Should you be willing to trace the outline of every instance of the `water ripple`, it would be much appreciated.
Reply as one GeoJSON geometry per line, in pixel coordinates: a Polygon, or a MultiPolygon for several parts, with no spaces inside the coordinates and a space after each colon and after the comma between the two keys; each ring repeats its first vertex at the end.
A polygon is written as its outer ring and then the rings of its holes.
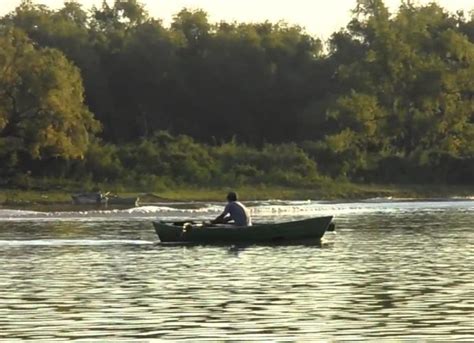
{"type": "MultiPolygon", "coordinates": [[[[280,341],[398,340],[472,341],[474,337],[474,257],[473,214],[470,205],[411,203],[411,207],[398,204],[377,204],[368,212],[345,212],[336,218],[337,234],[329,233],[320,245],[262,246],[158,246],[150,221],[145,220],[33,221],[5,221],[0,223],[0,340],[28,339],[48,341],[80,339],[88,341],[119,340],[229,340],[280,341]]],[[[304,212],[293,214],[294,219],[305,216],[304,212]]],[[[262,208],[259,219],[268,218],[262,208]]],[[[341,203],[330,206],[345,208],[341,203]]],[[[309,206],[305,201],[297,206],[309,206]]]]}

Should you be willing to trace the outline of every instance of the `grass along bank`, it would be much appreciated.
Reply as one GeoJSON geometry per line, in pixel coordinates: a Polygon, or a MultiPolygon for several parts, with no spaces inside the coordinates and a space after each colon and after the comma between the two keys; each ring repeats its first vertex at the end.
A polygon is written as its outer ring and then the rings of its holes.
{"type": "MultiPolygon", "coordinates": [[[[122,197],[139,197],[142,204],[170,201],[220,201],[224,202],[226,193],[231,190],[237,191],[242,201],[265,200],[270,199],[293,200],[345,200],[366,199],[380,197],[407,198],[417,198],[421,199],[434,198],[465,197],[474,196],[474,187],[434,185],[375,185],[333,182],[333,183],[303,188],[297,188],[260,185],[250,185],[233,188],[211,187],[188,187],[182,186],[157,192],[146,192],[134,190],[114,191],[118,187],[104,185],[101,189],[105,191],[110,191],[122,197]]],[[[34,205],[52,205],[71,204],[71,196],[75,191],[66,189],[48,191],[36,190],[0,189],[0,207],[26,207],[34,205]]]]}

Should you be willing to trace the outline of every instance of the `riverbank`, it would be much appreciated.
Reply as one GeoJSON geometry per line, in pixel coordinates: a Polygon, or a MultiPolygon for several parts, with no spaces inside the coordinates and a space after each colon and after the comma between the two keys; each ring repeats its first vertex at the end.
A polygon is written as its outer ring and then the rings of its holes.
{"type": "MultiPolygon", "coordinates": [[[[474,196],[474,186],[416,185],[370,185],[346,183],[335,183],[303,188],[294,188],[274,186],[242,186],[231,189],[237,191],[243,201],[274,199],[289,200],[348,200],[378,198],[405,198],[416,199],[439,198],[466,197],[474,196]]],[[[190,201],[224,201],[226,194],[231,188],[205,188],[183,187],[151,193],[129,190],[116,192],[112,188],[103,190],[115,192],[124,197],[140,197],[140,203],[145,205],[159,202],[190,201]]],[[[31,205],[52,205],[71,204],[71,195],[75,191],[67,190],[54,190],[50,191],[40,190],[30,190],[0,189],[0,207],[14,206],[27,207],[31,205]]]]}

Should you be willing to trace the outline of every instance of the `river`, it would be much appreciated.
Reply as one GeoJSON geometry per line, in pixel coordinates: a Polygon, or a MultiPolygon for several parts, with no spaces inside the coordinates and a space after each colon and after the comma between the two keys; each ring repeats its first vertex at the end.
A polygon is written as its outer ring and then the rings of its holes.
{"type": "Polygon", "coordinates": [[[424,201],[373,199],[359,202],[268,201],[249,203],[255,221],[287,221],[331,214],[335,216],[336,232],[326,234],[320,244],[264,246],[163,246],[158,244],[151,222],[155,219],[211,218],[217,215],[223,204],[211,203],[189,203],[159,204],[123,210],[41,211],[0,209],[0,340],[30,339],[47,341],[77,339],[96,341],[125,339],[202,340],[409,340],[474,341],[474,201],[463,199],[424,201]]]}

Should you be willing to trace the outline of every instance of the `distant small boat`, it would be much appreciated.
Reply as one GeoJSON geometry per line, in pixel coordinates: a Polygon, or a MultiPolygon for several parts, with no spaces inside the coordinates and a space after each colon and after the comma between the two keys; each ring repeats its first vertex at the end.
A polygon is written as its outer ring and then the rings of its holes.
{"type": "Polygon", "coordinates": [[[114,195],[110,195],[109,192],[104,194],[100,192],[93,192],[89,193],[79,193],[71,195],[73,203],[77,205],[121,205],[138,206],[139,201],[139,197],[121,197],[114,195]]]}
{"type": "Polygon", "coordinates": [[[327,231],[334,231],[334,224],[331,223],[333,218],[332,216],[327,216],[297,221],[281,223],[255,224],[252,226],[242,227],[226,224],[219,224],[201,223],[190,221],[175,222],[155,221],[153,223],[156,232],[161,242],[175,242],[208,243],[241,243],[278,242],[308,240],[320,240],[327,231]]]}
{"type": "Polygon", "coordinates": [[[72,200],[73,204],[80,205],[102,204],[107,204],[108,199],[106,195],[107,194],[103,194],[100,192],[92,192],[90,193],[78,193],[71,195],[72,200]]]}

